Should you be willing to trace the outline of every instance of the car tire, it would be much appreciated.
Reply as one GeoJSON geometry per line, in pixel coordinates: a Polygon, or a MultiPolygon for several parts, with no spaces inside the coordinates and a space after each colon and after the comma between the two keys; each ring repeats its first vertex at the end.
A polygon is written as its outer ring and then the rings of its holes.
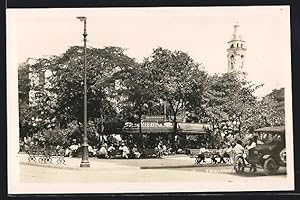
{"type": "Polygon", "coordinates": [[[245,166],[244,161],[242,157],[238,157],[235,162],[234,167],[235,172],[238,174],[240,174],[244,172],[245,166]]]}
{"type": "Polygon", "coordinates": [[[279,167],[274,158],[269,158],[265,160],[263,168],[264,168],[264,173],[267,175],[274,175],[279,168],[279,167]]]}

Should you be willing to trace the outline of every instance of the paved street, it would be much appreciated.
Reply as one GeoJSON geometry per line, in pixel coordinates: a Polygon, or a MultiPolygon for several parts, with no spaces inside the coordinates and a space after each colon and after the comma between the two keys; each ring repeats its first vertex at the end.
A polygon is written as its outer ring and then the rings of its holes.
{"type": "Polygon", "coordinates": [[[21,193],[91,193],[146,192],[170,192],[231,191],[260,191],[283,190],[292,190],[291,181],[285,173],[285,169],[281,169],[275,176],[265,176],[260,169],[257,173],[245,173],[245,175],[237,175],[232,170],[232,165],[217,165],[207,164],[195,166],[194,159],[184,156],[170,156],[159,159],[105,159],[89,158],[91,168],[79,168],[81,158],[66,158],[66,165],[47,164],[43,164],[36,162],[28,162],[28,155],[24,154],[19,154],[17,158],[19,162],[19,171],[16,182],[11,184],[12,188],[9,191],[17,191],[21,193]],[[147,169],[143,168],[151,167],[147,169]]]}
{"type": "Polygon", "coordinates": [[[194,165],[194,159],[185,156],[173,157],[175,156],[166,157],[159,159],[131,159],[127,160],[121,159],[106,159],[88,158],[92,167],[88,169],[80,168],[79,166],[81,159],[79,158],[66,158],[66,166],[51,164],[27,163],[27,155],[23,155],[19,155],[20,165],[20,178],[21,182],[42,182],[71,182],[75,181],[84,182],[144,182],[169,181],[175,181],[179,182],[184,181],[215,181],[228,182],[241,181],[245,182],[254,181],[265,181],[270,182],[284,180],[286,177],[286,172],[285,168],[280,169],[276,175],[272,176],[264,176],[262,169],[255,173],[246,173],[243,175],[238,175],[233,172],[233,165],[219,165],[205,164],[197,166],[194,165]],[[150,169],[140,169],[144,167],[150,167],[150,169]]]}

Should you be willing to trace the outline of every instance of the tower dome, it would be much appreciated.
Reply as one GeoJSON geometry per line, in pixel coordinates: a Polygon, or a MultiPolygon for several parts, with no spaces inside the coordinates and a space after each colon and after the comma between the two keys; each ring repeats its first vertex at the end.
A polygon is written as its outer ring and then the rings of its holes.
{"type": "Polygon", "coordinates": [[[234,27],[234,32],[233,33],[230,41],[237,40],[243,40],[242,36],[239,31],[240,26],[237,24],[236,24],[232,27],[234,27]]]}

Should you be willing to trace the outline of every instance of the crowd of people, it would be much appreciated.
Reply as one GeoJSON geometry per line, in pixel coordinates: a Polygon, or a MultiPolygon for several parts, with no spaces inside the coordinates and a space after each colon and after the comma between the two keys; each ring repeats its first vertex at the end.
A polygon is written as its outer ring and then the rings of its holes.
{"type": "MultiPolygon", "coordinates": [[[[251,149],[255,148],[257,144],[264,144],[257,138],[259,137],[255,136],[247,139],[247,141],[244,145],[241,140],[237,140],[234,142],[229,142],[228,144],[221,146],[217,149],[207,149],[203,144],[202,147],[201,147],[197,156],[197,162],[198,164],[207,162],[205,160],[209,154],[210,161],[215,164],[220,163],[228,163],[226,162],[234,163],[236,155],[248,154],[248,153],[251,149]]],[[[256,169],[255,165],[250,166],[250,171],[256,171],[256,169]]],[[[247,162],[247,157],[246,160],[247,162]]]]}
{"type": "Polygon", "coordinates": [[[208,149],[204,146],[201,147],[197,156],[197,160],[198,164],[207,162],[204,160],[209,157],[207,157],[208,155],[211,160],[211,162],[215,164],[219,163],[223,163],[232,162],[233,160],[233,149],[232,144],[229,144],[225,146],[221,146],[217,149],[208,149]]]}
{"type": "MultiPolygon", "coordinates": [[[[204,145],[201,146],[198,155],[197,154],[198,163],[204,163],[208,154],[212,163],[226,163],[228,162],[233,163],[235,159],[235,155],[238,155],[246,153],[257,145],[263,143],[255,136],[248,139],[247,143],[244,146],[241,140],[237,140],[236,142],[230,142],[226,144],[220,146],[216,149],[209,149],[204,145]],[[210,151],[210,154],[207,153],[210,151]]],[[[137,159],[143,157],[145,147],[141,148],[136,144],[132,144],[128,145],[126,140],[122,140],[115,142],[105,141],[98,146],[88,146],[89,156],[95,156],[99,158],[122,158],[126,159],[131,158],[135,158],[137,159]]],[[[81,152],[81,144],[76,139],[72,139],[68,146],[64,147],[57,145],[56,150],[61,154],[68,157],[77,157],[81,152]]],[[[182,149],[178,148],[176,152],[172,151],[170,144],[162,141],[157,141],[157,145],[153,148],[158,157],[166,155],[170,155],[176,153],[185,153],[182,149]]],[[[36,145],[37,141],[30,139],[25,140],[27,141],[20,141],[20,146],[21,150],[26,151],[32,146],[36,145]]],[[[250,170],[256,171],[255,166],[251,166],[250,170]]]]}
{"type": "MultiPolygon", "coordinates": [[[[119,157],[127,159],[130,158],[135,158],[137,159],[142,157],[145,149],[147,149],[146,147],[142,148],[139,148],[137,144],[133,144],[130,148],[129,145],[127,145],[125,141],[121,141],[120,143],[111,143],[109,146],[107,143],[103,143],[100,148],[100,149],[95,152],[97,152],[96,154],[98,158],[114,158],[119,157]]],[[[164,155],[170,155],[171,153],[171,148],[168,148],[167,145],[160,141],[156,147],[155,146],[154,150],[156,157],[160,157],[164,155]]]]}
{"type": "MultiPolygon", "coordinates": [[[[103,143],[101,146],[101,147],[97,152],[97,157],[100,158],[114,158],[118,155],[122,158],[128,159],[131,152],[125,143],[126,142],[121,142],[121,144],[120,145],[111,143],[108,148],[108,146],[107,143],[103,143]]],[[[135,144],[131,151],[134,153],[135,158],[139,158],[141,154],[139,152],[137,149],[136,145],[135,144]]]]}
{"type": "MultiPolygon", "coordinates": [[[[245,153],[248,154],[250,150],[256,147],[257,145],[262,144],[263,144],[263,142],[259,140],[257,136],[255,136],[251,138],[248,138],[248,140],[244,146],[241,140],[237,140],[236,144],[233,150],[235,157],[241,155],[245,153]]],[[[250,169],[250,171],[256,172],[257,170],[255,164],[251,164],[250,169]]],[[[245,159],[248,163],[247,157],[245,159]]]]}

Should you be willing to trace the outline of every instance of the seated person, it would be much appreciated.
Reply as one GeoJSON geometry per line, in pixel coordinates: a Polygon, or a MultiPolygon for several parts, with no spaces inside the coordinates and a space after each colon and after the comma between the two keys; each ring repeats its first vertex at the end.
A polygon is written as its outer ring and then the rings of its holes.
{"type": "Polygon", "coordinates": [[[56,147],[56,151],[57,155],[62,156],[64,155],[64,150],[62,146],[58,145],[56,147]]]}
{"type": "Polygon", "coordinates": [[[133,153],[135,158],[140,158],[141,154],[138,150],[137,145],[135,144],[132,150],[133,153]]]}
{"type": "Polygon", "coordinates": [[[107,150],[108,152],[108,156],[109,158],[113,158],[115,156],[115,152],[116,148],[115,149],[114,144],[111,144],[107,150]]]}
{"type": "Polygon", "coordinates": [[[97,153],[97,157],[100,158],[108,158],[108,154],[107,149],[106,150],[107,145],[105,142],[101,147],[97,153]]]}
{"type": "Polygon", "coordinates": [[[255,146],[256,148],[256,143],[252,140],[254,139],[249,138],[245,147],[246,150],[249,150],[254,148],[255,146]]]}
{"type": "MultiPolygon", "coordinates": [[[[256,142],[252,139],[250,138],[249,137],[248,142],[245,148],[248,152],[249,155],[249,151],[254,148],[256,147],[256,142]]],[[[257,171],[256,166],[255,164],[251,164],[250,171],[251,173],[252,169],[254,173],[255,172],[257,171]]],[[[248,159],[246,158],[245,158],[247,161],[249,163],[248,159]]]]}
{"type": "Polygon", "coordinates": [[[162,147],[163,156],[164,155],[168,155],[167,146],[164,144],[162,147]]]}
{"type": "Polygon", "coordinates": [[[122,142],[120,147],[119,148],[120,151],[122,151],[122,158],[124,158],[128,159],[128,154],[130,153],[128,147],[124,144],[126,143],[122,142]]]}
{"type": "Polygon", "coordinates": [[[158,146],[155,148],[157,152],[160,156],[163,154],[163,146],[162,142],[159,142],[158,146]]]}
{"type": "Polygon", "coordinates": [[[93,149],[93,147],[89,145],[88,147],[88,151],[90,155],[91,156],[95,156],[96,155],[96,151],[94,147],[93,149]]]}
{"type": "Polygon", "coordinates": [[[67,156],[71,157],[75,155],[80,147],[80,144],[76,144],[76,139],[73,139],[72,142],[72,144],[67,148],[65,152],[65,156],[67,156]]]}
{"type": "Polygon", "coordinates": [[[178,154],[183,154],[184,153],[182,149],[180,147],[177,151],[178,154]]]}

